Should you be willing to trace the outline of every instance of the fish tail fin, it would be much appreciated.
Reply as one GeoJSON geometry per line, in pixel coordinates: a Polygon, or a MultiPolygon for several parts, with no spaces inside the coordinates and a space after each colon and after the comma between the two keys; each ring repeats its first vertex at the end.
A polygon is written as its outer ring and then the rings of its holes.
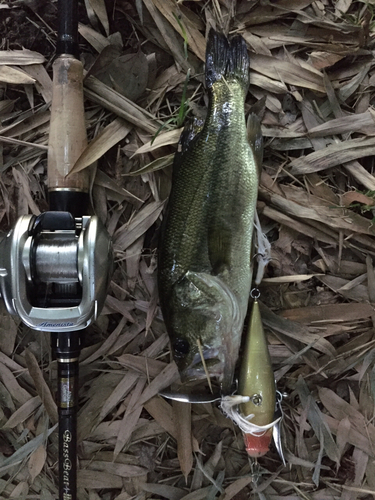
{"type": "Polygon", "coordinates": [[[215,82],[222,79],[235,79],[239,81],[243,87],[246,93],[249,85],[249,58],[246,43],[242,36],[237,35],[229,39],[224,35],[217,32],[211,29],[208,36],[206,52],[206,87],[210,89],[215,82]]]}

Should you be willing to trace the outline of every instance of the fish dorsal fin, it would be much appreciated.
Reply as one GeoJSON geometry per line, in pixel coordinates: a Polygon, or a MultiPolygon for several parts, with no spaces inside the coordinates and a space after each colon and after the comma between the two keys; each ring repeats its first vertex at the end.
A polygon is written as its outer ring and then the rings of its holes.
{"type": "Polygon", "coordinates": [[[258,172],[259,178],[261,174],[263,159],[263,138],[261,130],[261,125],[258,116],[253,113],[248,116],[247,123],[247,139],[254,156],[258,172]]]}

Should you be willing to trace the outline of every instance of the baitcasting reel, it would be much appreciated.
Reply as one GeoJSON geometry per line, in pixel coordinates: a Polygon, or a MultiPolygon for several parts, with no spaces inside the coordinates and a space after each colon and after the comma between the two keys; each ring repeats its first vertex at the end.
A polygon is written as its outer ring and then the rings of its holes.
{"type": "Polygon", "coordinates": [[[111,275],[113,258],[111,240],[104,226],[96,216],[86,216],[74,218],[69,212],[50,211],[37,216],[26,215],[19,218],[15,226],[0,242],[0,292],[10,314],[17,315],[30,328],[41,331],[58,332],[74,331],[83,329],[96,320],[104,304],[111,275]]]}

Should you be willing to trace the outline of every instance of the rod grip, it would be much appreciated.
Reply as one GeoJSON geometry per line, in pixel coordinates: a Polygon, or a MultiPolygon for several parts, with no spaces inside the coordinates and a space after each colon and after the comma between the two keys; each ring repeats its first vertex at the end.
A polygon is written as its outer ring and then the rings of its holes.
{"type": "Polygon", "coordinates": [[[88,192],[89,188],[89,174],[87,169],[74,174],[68,175],[77,160],[87,145],[87,140],[83,100],[83,70],[82,63],[70,55],[63,54],[56,59],[53,65],[53,93],[51,109],[51,116],[48,151],[48,185],[49,191],[69,191],[88,192]]]}

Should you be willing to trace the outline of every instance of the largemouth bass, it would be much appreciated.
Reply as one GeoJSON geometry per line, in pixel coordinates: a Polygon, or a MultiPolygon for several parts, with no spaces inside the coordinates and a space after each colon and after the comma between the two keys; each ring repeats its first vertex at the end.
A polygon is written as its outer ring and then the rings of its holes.
{"type": "Polygon", "coordinates": [[[244,104],[249,84],[249,60],[245,41],[240,35],[229,39],[211,30],[208,39],[206,53],[206,85],[209,95],[208,113],[203,125],[188,126],[182,133],[173,168],[172,189],[162,231],[158,257],[158,282],[161,308],[171,342],[173,354],[183,379],[197,379],[209,375],[218,379],[225,394],[230,391],[239,350],[243,326],[248,304],[252,273],[251,256],[253,225],[262,155],[262,138],[258,119],[252,114],[246,127],[244,104]]]}

